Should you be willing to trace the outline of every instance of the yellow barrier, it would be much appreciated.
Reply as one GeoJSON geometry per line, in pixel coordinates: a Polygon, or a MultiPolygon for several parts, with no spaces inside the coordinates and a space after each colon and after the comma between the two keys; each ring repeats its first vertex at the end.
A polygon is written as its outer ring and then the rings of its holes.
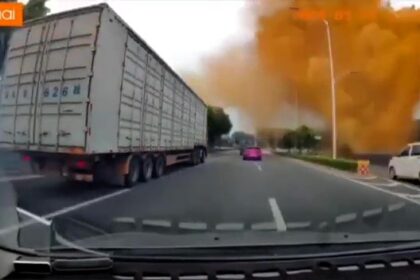
{"type": "Polygon", "coordinates": [[[358,169],[357,167],[358,173],[358,175],[365,176],[369,175],[369,168],[370,162],[367,160],[358,160],[357,163],[358,169]]]}

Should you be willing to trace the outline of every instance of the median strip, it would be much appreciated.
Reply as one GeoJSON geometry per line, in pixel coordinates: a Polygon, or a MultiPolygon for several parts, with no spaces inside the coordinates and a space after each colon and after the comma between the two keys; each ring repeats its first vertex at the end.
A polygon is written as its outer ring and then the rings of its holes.
{"type": "Polygon", "coordinates": [[[334,159],[329,157],[312,155],[296,155],[291,157],[309,162],[318,164],[337,169],[347,171],[356,172],[357,170],[357,161],[353,160],[345,159],[338,158],[340,159],[334,159]]]}

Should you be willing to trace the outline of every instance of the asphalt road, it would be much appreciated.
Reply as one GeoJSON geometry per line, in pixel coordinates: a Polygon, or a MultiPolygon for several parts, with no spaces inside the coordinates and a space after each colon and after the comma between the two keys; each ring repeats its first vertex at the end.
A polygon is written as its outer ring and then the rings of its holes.
{"type": "Polygon", "coordinates": [[[262,162],[243,161],[236,151],[228,151],[211,155],[206,163],[195,167],[181,166],[170,169],[164,177],[127,189],[115,186],[84,183],[65,182],[60,177],[29,177],[22,172],[20,175],[4,173],[0,178],[0,187],[12,187],[20,210],[40,221],[49,221],[55,219],[66,224],[65,235],[71,239],[77,239],[90,234],[99,234],[132,230],[175,232],[196,231],[273,230],[282,231],[294,231],[299,230],[353,232],[358,233],[403,230],[420,230],[420,188],[404,182],[396,182],[374,176],[360,178],[355,175],[336,171],[276,155],[266,155],[262,162]]]}

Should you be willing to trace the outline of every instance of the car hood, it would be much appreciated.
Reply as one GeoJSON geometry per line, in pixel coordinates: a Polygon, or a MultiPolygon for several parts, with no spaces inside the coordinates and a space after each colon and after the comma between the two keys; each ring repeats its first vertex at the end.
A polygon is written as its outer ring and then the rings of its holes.
{"type": "Polygon", "coordinates": [[[220,233],[168,234],[145,232],[130,232],[110,234],[89,237],[71,242],[75,245],[86,248],[99,248],[103,249],[124,248],[128,249],[137,248],[145,249],[188,248],[214,248],[237,247],[285,246],[318,245],[360,244],[373,243],[404,242],[418,242],[420,246],[420,232],[416,231],[396,232],[380,232],[359,234],[341,233],[309,232],[272,232],[244,231],[242,232],[220,233]]]}

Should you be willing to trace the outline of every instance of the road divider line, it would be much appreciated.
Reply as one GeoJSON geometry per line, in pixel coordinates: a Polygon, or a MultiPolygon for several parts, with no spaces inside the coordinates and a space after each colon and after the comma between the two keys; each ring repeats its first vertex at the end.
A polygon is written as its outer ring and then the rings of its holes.
{"type": "Polygon", "coordinates": [[[311,222],[309,221],[305,221],[307,222],[295,222],[287,223],[286,226],[287,224],[287,229],[298,229],[307,228],[311,226],[311,222]]]}
{"type": "Polygon", "coordinates": [[[262,171],[262,166],[258,163],[254,162],[255,165],[259,171],[262,171]]]}
{"type": "Polygon", "coordinates": [[[47,226],[49,226],[51,225],[51,221],[44,218],[19,207],[17,207],[17,211],[21,214],[26,216],[38,222],[47,226]]]}
{"type": "Polygon", "coordinates": [[[382,214],[383,211],[382,208],[373,208],[375,209],[370,209],[363,211],[362,215],[365,219],[366,218],[382,214]]]}
{"type": "Polygon", "coordinates": [[[398,198],[403,199],[412,203],[420,206],[420,201],[418,201],[409,197],[408,194],[397,193],[365,182],[356,180],[349,177],[345,175],[334,172],[328,169],[324,169],[311,163],[305,162],[298,160],[293,160],[296,162],[300,164],[321,172],[326,173],[345,180],[376,190],[398,198]]]}
{"type": "Polygon", "coordinates": [[[367,180],[373,180],[378,178],[377,176],[373,175],[369,176],[355,176],[354,179],[367,180]]]}
{"type": "Polygon", "coordinates": [[[168,227],[168,228],[172,226],[172,225],[171,221],[167,220],[148,220],[144,219],[146,220],[142,220],[142,225],[145,226],[149,226],[164,227],[168,227]]]}
{"type": "Polygon", "coordinates": [[[355,213],[347,213],[349,214],[344,214],[336,217],[335,219],[335,223],[345,223],[350,222],[357,219],[357,214],[355,213]]]}
{"type": "Polygon", "coordinates": [[[394,187],[399,185],[399,183],[392,181],[393,182],[385,183],[373,183],[377,186],[390,187],[394,187]]]}
{"type": "Polygon", "coordinates": [[[389,207],[387,207],[389,212],[391,212],[399,210],[405,207],[406,203],[402,202],[398,203],[392,204],[387,206],[389,207]]]}
{"type": "Polygon", "coordinates": [[[287,229],[286,223],[285,222],[281,211],[279,207],[275,198],[269,198],[268,200],[273,216],[277,231],[286,231],[287,229]]]}
{"type": "Polygon", "coordinates": [[[409,184],[393,180],[389,180],[392,181],[401,185],[407,188],[415,191],[420,192],[420,188],[418,187],[413,186],[409,184]]]}
{"type": "Polygon", "coordinates": [[[254,230],[276,230],[276,226],[274,222],[264,222],[260,223],[255,223],[251,225],[251,229],[254,230]]]}
{"type": "Polygon", "coordinates": [[[220,223],[222,224],[217,224],[215,228],[217,229],[215,230],[243,230],[244,228],[244,224],[242,223],[220,223]]]}
{"type": "Polygon", "coordinates": [[[26,180],[42,178],[45,176],[41,175],[31,174],[33,175],[24,175],[16,176],[0,177],[0,182],[6,182],[15,181],[26,180]]]}
{"type": "Polygon", "coordinates": [[[207,225],[206,223],[196,222],[180,222],[178,225],[179,228],[181,229],[198,230],[205,230],[207,229],[207,225]]]}

